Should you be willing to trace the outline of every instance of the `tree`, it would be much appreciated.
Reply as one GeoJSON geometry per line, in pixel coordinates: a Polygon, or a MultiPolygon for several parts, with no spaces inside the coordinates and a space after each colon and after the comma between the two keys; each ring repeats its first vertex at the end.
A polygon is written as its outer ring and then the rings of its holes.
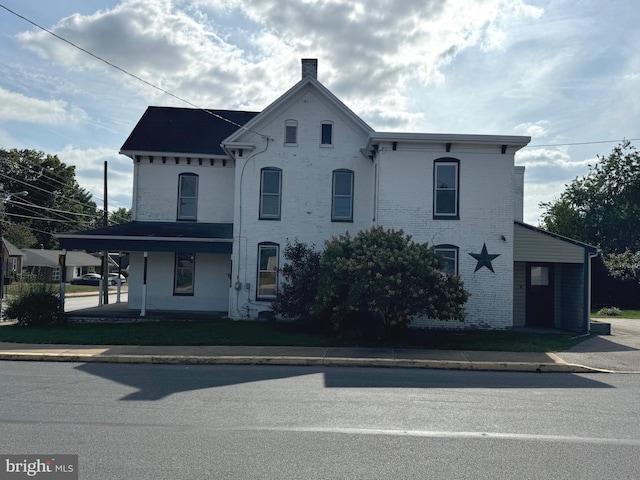
{"type": "Polygon", "coordinates": [[[18,224],[11,222],[6,222],[3,226],[3,237],[16,247],[20,249],[34,247],[37,243],[37,239],[29,227],[24,224],[18,224]]]}
{"type": "Polygon", "coordinates": [[[464,289],[462,281],[457,277],[443,273],[444,264],[435,251],[426,244],[415,243],[403,231],[385,230],[381,227],[376,227],[363,231],[352,238],[347,234],[328,241],[321,259],[318,292],[311,313],[320,318],[330,318],[336,329],[342,329],[355,320],[365,327],[373,329],[380,327],[386,336],[392,336],[406,328],[414,316],[422,315],[443,320],[464,319],[464,307],[469,295],[464,289]]]}
{"type": "Polygon", "coordinates": [[[280,273],[284,281],[278,290],[276,298],[272,303],[271,309],[275,314],[289,319],[301,321],[309,324],[316,323],[314,318],[311,314],[317,292],[320,272],[320,263],[321,253],[314,248],[296,240],[293,244],[288,242],[284,251],[286,262],[280,273]]]}
{"type": "Polygon", "coordinates": [[[127,223],[132,221],[132,213],[131,209],[127,209],[122,207],[117,210],[111,213],[108,218],[109,225],[114,225],[120,224],[127,223]]]}
{"type": "Polygon", "coordinates": [[[608,157],[598,157],[599,160],[584,177],[575,179],[556,200],[540,204],[546,210],[542,216],[542,226],[550,231],[598,246],[605,254],[614,253],[622,253],[627,249],[633,252],[640,251],[640,153],[627,141],[623,141],[620,145],[616,146],[608,157]]]}
{"type": "Polygon", "coordinates": [[[629,308],[638,308],[640,304],[639,272],[637,263],[640,258],[640,153],[627,141],[623,141],[606,157],[598,157],[598,161],[585,176],[574,180],[555,201],[540,204],[546,210],[542,216],[542,226],[550,231],[597,246],[601,249],[601,259],[595,261],[593,273],[593,304],[600,306],[612,305],[629,308]]]}
{"type": "Polygon", "coordinates": [[[40,244],[45,248],[55,248],[58,244],[53,234],[63,232],[87,229],[95,226],[99,216],[96,205],[92,200],[92,195],[78,184],[75,177],[75,167],[66,165],[56,156],[33,150],[0,150],[0,186],[4,192],[29,192],[27,197],[15,197],[5,204],[5,214],[13,223],[28,227],[36,238],[36,244],[40,244]]]}

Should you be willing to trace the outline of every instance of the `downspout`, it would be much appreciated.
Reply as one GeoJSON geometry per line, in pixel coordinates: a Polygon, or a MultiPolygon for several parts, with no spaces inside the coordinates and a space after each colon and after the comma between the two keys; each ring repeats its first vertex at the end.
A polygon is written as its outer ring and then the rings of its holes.
{"type": "MultiPolygon", "coordinates": [[[[236,293],[236,311],[239,311],[239,294],[242,289],[237,287],[241,285],[239,276],[241,261],[241,252],[242,226],[242,183],[245,169],[249,162],[258,155],[266,152],[268,149],[270,138],[263,135],[262,138],[266,141],[266,145],[264,149],[260,151],[254,151],[245,161],[241,171],[238,183],[238,235],[237,268],[236,281],[235,285],[236,293]]],[[[235,155],[233,155],[226,145],[222,144],[223,150],[237,163],[237,159],[235,155]]],[[[246,281],[246,254],[245,256],[244,276],[246,281]]]]}

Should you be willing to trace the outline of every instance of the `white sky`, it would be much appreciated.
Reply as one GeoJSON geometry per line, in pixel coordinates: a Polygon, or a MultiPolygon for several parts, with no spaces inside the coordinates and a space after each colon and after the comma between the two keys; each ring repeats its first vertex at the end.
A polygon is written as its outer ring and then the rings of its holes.
{"type": "MultiPolygon", "coordinates": [[[[539,202],[554,199],[573,178],[586,174],[598,155],[606,156],[621,138],[640,140],[640,6],[639,0],[295,0],[0,0],[0,4],[117,66],[203,108],[262,110],[300,79],[300,58],[319,58],[319,80],[375,130],[533,136],[531,145],[516,156],[516,164],[525,166],[525,221],[537,225],[540,213],[539,202]]],[[[189,106],[81,52],[0,7],[0,148],[39,149],[75,166],[78,180],[102,206],[104,160],[109,166],[109,210],[131,206],[132,162],[117,152],[148,105],[189,106]]]]}

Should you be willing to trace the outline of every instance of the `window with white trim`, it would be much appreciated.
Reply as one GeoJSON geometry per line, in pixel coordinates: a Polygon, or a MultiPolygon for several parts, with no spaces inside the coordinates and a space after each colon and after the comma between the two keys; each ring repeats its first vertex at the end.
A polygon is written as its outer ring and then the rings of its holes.
{"type": "Polygon", "coordinates": [[[452,245],[438,245],[434,247],[435,253],[440,256],[443,261],[444,265],[442,272],[453,275],[458,275],[458,259],[459,247],[452,245]]]}
{"type": "Polygon", "coordinates": [[[274,243],[260,243],[258,246],[258,272],[256,296],[257,300],[273,300],[277,294],[278,276],[279,250],[279,245],[274,243]]]}
{"type": "Polygon", "coordinates": [[[259,215],[259,219],[270,220],[280,220],[281,214],[282,170],[275,168],[268,167],[261,170],[260,196],[259,215]]]}
{"type": "Polygon", "coordinates": [[[176,253],[175,256],[174,279],[174,296],[184,295],[185,296],[194,294],[195,266],[195,253],[176,253]]]}
{"type": "Polygon", "coordinates": [[[322,122],[321,127],[321,145],[325,147],[333,146],[333,122],[325,121],[327,122],[322,122]]]}
{"type": "Polygon", "coordinates": [[[459,219],[459,161],[454,159],[442,159],[434,161],[434,187],[433,216],[437,219],[459,219]]]}
{"type": "Polygon", "coordinates": [[[297,130],[298,122],[295,120],[285,120],[285,145],[290,146],[297,146],[297,130]]]}
{"type": "Polygon", "coordinates": [[[198,186],[198,175],[191,173],[185,173],[179,175],[178,204],[177,220],[197,220],[197,208],[198,186]]]}
{"type": "Polygon", "coordinates": [[[333,171],[332,186],[332,204],[331,221],[338,221],[349,222],[353,221],[353,199],[354,177],[354,172],[350,170],[341,169],[333,171]]]}

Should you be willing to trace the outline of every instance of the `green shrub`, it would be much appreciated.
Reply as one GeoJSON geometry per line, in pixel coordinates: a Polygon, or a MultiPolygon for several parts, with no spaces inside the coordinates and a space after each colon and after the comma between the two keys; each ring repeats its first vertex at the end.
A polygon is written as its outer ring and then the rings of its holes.
{"type": "Polygon", "coordinates": [[[8,300],[7,307],[4,313],[7,318],[17,320],[18,325],[25,326],[39,327],[60,325],[64,322],[64,318],[60,309],[60,303],[58,294],[54,292],[52,285],[43,284],[31,284],[28,288],[8,300]]]}
{"type": "Polygon", "coordinates": [[[445,274],[441,258],[426,244],[415,243],[403,231],[385,230],[380,226],[360,232],[353,238],[346,234],[328,241],[320,263],[320,276],[318,291],[311,313],[319,317],[331,319],[336,330],[341,331],[356,329],[380,333],[389,339],[407,328],[414,316],[422,315],[443,320],[463,319],[465,314],[464,307],[469,295],[459,277],[445,274]]]}
{"type": "Polygon", "coordinates": [[[604,307],[597,312],[598,315],[607,316],[618,316],[622,314],[621,310],[619,308],[615,307],[604,307]]]}
{"type": "Polygon", "coordinates": [[[296,240],[293,244],[288,241],[284,251],[286,262],[280,271],[283,281],[278,290],[276,298],[272,303],[271,310],[277,315],[289,319],[299,321],[309,326],[322,327],[320,319],[311,316],[310,312],[314,303],[318,286],[321,254],[313,246],[309,246],[296,240]]]}

